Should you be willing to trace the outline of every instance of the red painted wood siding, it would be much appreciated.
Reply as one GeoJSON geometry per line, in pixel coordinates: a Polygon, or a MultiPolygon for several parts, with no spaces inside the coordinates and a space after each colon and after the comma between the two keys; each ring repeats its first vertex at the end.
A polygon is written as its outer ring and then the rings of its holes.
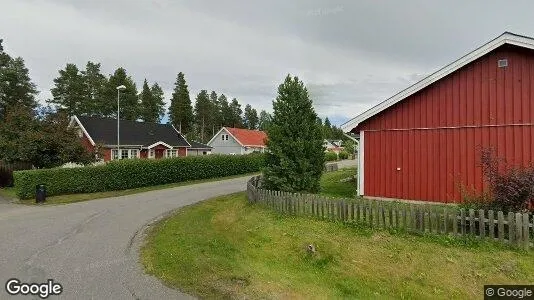
{"type": "Polygon", "coordinates": [[[531,99],[534,88],[534,52],[511,46],[504,46],[409,97],[358,126],[357,131],[365,131],[364,194],[368,196],[447,202],[461,202],[460,185],[472,187],[480,191],[484,183],[481,169],[479,151],[481,147],[495,147],[498,156],[505,158],[509,163],[527,165],[534,160],[534,103],[531,99]],[[497,60],[508,59],[508,68],[498,68],[497,60]]]}

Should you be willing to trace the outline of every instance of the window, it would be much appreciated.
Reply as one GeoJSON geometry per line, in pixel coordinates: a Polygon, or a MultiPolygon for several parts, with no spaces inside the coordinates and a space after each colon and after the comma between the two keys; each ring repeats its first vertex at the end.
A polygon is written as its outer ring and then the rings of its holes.
{"type": "Polygon", "coordinates": [[[203,151],[203,155],[207,155],[207,152],[205,151],[203,151]]]}
{"type": "Polygon", "coordinates": [[[221,136],[222,140],[225,141],[226,139],[226,142],[229,138],[229,135],[228,134],[224,134],[222,135],[221,136]]]}
{"type": "Polygon", "coordinates": [[[177,157],[178,155],[176,154],[178,154],[176,149],[169,149],[167,150],[166,151],[166,157],[169,158],[177,157]]]}
{"type": "MultiPolygon", "coordinates": [[[[121,149],[120,152],[121,153],[120,158],[121,159],[138,158],[139,156],[139,150],[137,149],[121,149]]],[[[118,155],[117,154],[119,153],[117,149],[112,149],[111,152],[111,159],[114,160],[119,159],[118,155]]]]}
{"type": "Polygon", "coordinates": [[[112,155],[111,159],[114,160],[118,159],[118,150],[116,149],[112,149],[112,155]]]}
{"type": "Polygon", "coordinates": [[[152,158],[151,159],[155,158],[155,149],[149,149],[148,158],[152,158]]]}

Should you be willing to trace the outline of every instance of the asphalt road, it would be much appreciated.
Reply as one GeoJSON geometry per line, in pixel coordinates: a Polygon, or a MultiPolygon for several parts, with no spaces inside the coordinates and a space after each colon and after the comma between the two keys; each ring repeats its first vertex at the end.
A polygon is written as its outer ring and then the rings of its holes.
{"type": "MultiPolygon", "coordinates": [[[[209,198],[245,190],[246,182],[250,176],[240,178],[180,187],[125,196],[95,200],[65,205],[31,206],[12,204],[0,200],[0,281],[2,288],[0,299],[16,298],[6,293],[5,284],[9,278],[15,278],[27,283],[42,283],[50,279],[61,284],[64,290],[60,296],[50,299],[186,299],[191,297],[165,286],[157,279],[144,273],[139,262],[139,248],[143,240],[144,233],[151,223],[178,208],[198,202],[209,198]]],[[[340,162],[340,168],[355,165],[355,161],[340,162]]],[[[20,296],[15,299],[29,298],[20,296]]]]}
{"type": "Polygon", "coordinates": [[[185,299],[190,297],[175,290],[166,287],[155,278],[144,274],[140,263],[138,252],[146,225],[175,209],[209,198],[244,190],[248,177],[194,185],[113,198],[102,199],[66,205],[42,206],[28,206],[5,203],[0,203],[0,281],[2,288],[0,299],[16,298],[6,293],[5,284],[9,278],[17,278],[24,282],[30,283],[35,282],[40,283],[52,278],[63,286],[64,292],[59,296],[50,299],[185,299]]]}

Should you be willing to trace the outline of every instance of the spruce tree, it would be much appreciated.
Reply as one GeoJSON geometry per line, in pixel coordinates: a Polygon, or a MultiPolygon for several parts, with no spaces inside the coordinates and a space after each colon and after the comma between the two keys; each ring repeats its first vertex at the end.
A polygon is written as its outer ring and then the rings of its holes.
{"type": "Polygon", "coordinates": [[[192,131],[194,118],[193,113],[192,105],[189,94],[188,86],[187,86],[184,74],[181,71],[177,76],[174,91],[172,95],[171,102],[169,109],[169,117],[170,121],[177,129],[186,134],[188,134],[192,131]]]}
{"type": "Polygon", "coordinates": [[[165,113],[165,108],[164,93],[162,89],[156,81],[150,88],[152,96],[153,103],[148,108],[144,108],[149,111],[147,114],[150,122],[159,123],[164,115],[165,113]]]}
{"type": "Polygon", "coordinates": [[[101,64],[99,63],[95,63],[88,61],[85,68],[82,72],[85,88],[85,98],[84,102],[85,106],[84,110],[87,115],[104,117],[106,115],[105,111],[110,104],[111,99],[106,99],[105,92],[108,78],[100,72],[101,64]]]}
{"type": "Polygon", "coordinates": [[[263,172],[263,182],[264,188],[292,192],[318,192],[320,188],[320,179],[324,166],[324,154],[322,130],[317,121],[317,117],[307,91],[302,81],[295,77],[288,75],[283,83],[278,88],[278,95],[273,104],[273,117],[267,133],[268,135],[266,159],[266,166],[263,172]]]}
{"type": "Polygon", "coordinates": [[[68,63],[65,68],[66,69],[59,70],[59,77],[54,79],[54,87],[50,90],[53,98],[46,101],[53,106],[57,111],[65,113],[67,116],[82,115],[88,114],[88,105],[85,101],[89,101],[85,88],[86,88],[83,75],[75,64],[68,63]]]}
{"type": "Polygon", "coordinates": [[[117,104],[117,87],[123,85],[127,88],[120,91],[120,118],[126,120],[137,120],[139,117],[139,105],[137,88],[135,83],[131,77],[127,75],[125,68],[119,68],[110,76],[106,86],[106,92],[105,94],[108,101],[105,107],[105,116],[116,116],[117,104]],[[113,98],[116,101],[112,101],[113,98]]]}
{"type": "Polygon", "coordinates": [[[198,135],[201,141],[205,143],[208,139],[209,141],[208,134],[211,139],[211,129],[208,122],[211,116],[211,105],[209,97],[207,90],[201,90],[197,96],[196,99],[194,113],[195,119],[195,123],[197,130],[198,135]]]}
{"type": "Polygon", "coordinates": [[[139,112],[140,118],[141,119],[146,122],[152,122],[150,121],[151,117],[146,115],[150,114],[148,110],[152,104],[153,100],[152,99],[152,93],[149,86],[148,82],[145,77],[143,84],[141,92],[139,96],[140,102],[140,108],[139,112]]]}

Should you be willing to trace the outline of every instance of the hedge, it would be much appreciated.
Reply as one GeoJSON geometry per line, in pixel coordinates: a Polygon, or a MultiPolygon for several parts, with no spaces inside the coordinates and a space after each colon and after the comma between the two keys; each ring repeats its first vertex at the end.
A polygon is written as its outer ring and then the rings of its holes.
{"type": "Polygon", "coordinates": [[[75,168],[61,168],[19,171],[14,172],[14,186],[20,199],[28,199],[35,197],[35,187],[39,184],[46,184],[47,196],[67,194],[100,192],[144,187],[195,180],[229,176],[243,174],[260,171],[264,164],[264,156],[260,154],[250,154],[248,155],[218,155],[183,157],[156,160],[140,159],[112,161],[104,165],[75,168]]]}
{"type": "Polygon", "coordinates": [[[326,152],[325,155],[325,160],[328,161],[337,161],[338,159],[338,155],[334,152],[326,152]]]}
{"type": "Polygon", "coordinates": [[[349,153],[345,151],[341,151],[339,154],[339,159],[348,159],[349,155],[349,153]]]}

